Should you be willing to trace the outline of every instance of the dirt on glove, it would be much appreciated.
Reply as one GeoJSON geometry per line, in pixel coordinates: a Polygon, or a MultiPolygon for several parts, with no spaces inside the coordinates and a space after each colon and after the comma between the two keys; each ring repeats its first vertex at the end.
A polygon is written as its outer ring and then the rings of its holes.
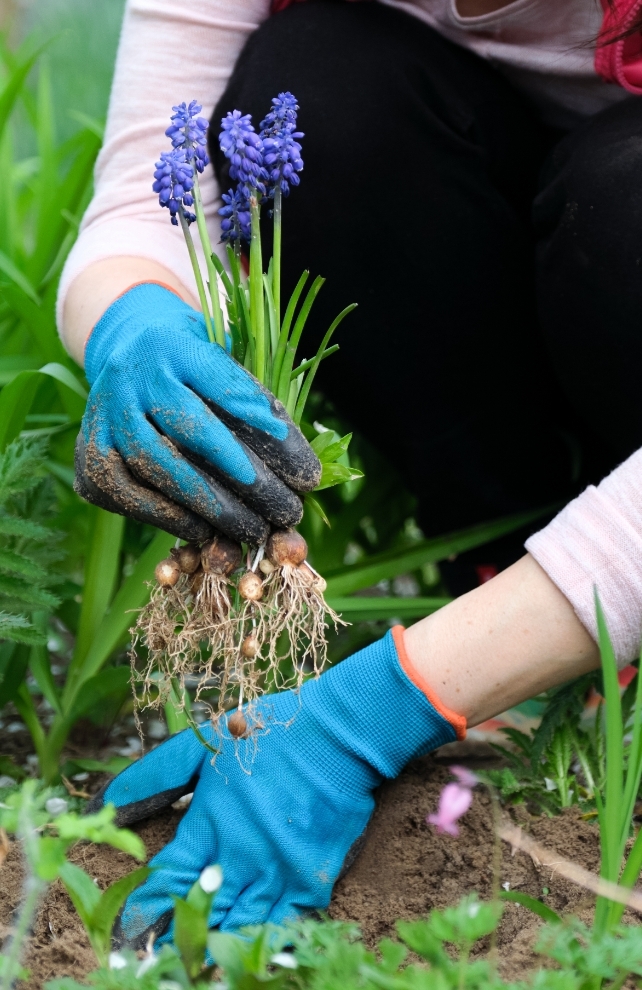
{"type": "MultiPolygon", "coordinates": [[[[458,838],[438,834],[425,820],[437,807],[440,790],[451,777],[446,767],[431,756],[412,762],[398,779],[382,786],[363,849],[347,874],[336,884],[329,912],[332,918],[358,922],[367,945],[373,947],[382,937],[395,937],[395,920],[420,918],[433,909],[451,905],[473,890],[486,899],[493,890],[493,854],[495,846],[492,807],[489,796],[481,786],[476,789],[472,807],[462,820],[458,838]]],[[[32,975],[19,986],[25,990],[40,990],[48,980],[67,975],[80,980],[97,965],[83,928],[62,885],[57,881],[47,892],[22,960],[32,975]]],[[[502,842],[500,883],[541,899],[554,910],[590,919],[593,900],[590,894],[533,862],[524,852],[512,856],[510,848],[502,842]]],[[[556,818],[532,816],[522,807],[510,811],[512,819],[544,846],[596,873],[599,867],[599,837],[595,825],[582,819],[577,809],[569,809],[556,818]]],[[[541,922],[523,907],[508,903],[497,936],[500,970],[504,979],[522,979],[541,963],[533,948],[541,922]]],[[[139,865],[129,856],[111,848],[84,843],[74,848],[70,858],[88,872],[102,889],[139,865]]],[[[8,934],[20,897],[22,874],[18,844],[13,842],[0,874],[0,939],[8,934]]],[[[182,814],[170,809],[136,826],[151,858],[171,839],[182,814]]],[[[476,953],[488,951],[488,940],[477,945],[476,953]]]]}

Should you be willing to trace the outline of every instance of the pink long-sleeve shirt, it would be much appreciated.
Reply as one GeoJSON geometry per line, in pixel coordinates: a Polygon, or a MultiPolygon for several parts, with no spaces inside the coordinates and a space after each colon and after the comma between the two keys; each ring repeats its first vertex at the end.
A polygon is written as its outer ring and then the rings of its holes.
{"type": "MultiPolygon", "coordinates": [[[[194,279],[180,230],[170,225],[151,189],[153,163],[167,144],[163,137],[172,104],[195,98],[203,103],[203,114],[209,116],[223,92],[246,38],[272,13],[269,0],[128,0],[119,47],[104,142],[96,167],[94,196],[82,221],[79,237],[67,260],[61,279],[58,301],[59,324],[68,287],[79,274],[95,262],[117,256],[143,257],[162,264],[195,294],[194,279]]],[[[640,35],[597,50],[594,41],[600,31],[611,31],[619,16],[631,21],[642,10],[642,0],[617,0],[615,13],[604,13],[597,0],[516,0],[497,11],[477,17],[461,17],[455,0],[379,0],[417,17],[448,38],[494,63],[539,106],[543,117],[562,126],[592,114],[632,94],[642,93],[642,68],[640,35]]],[[[642,453],[635,454],[597,488],[589,488],[526,546],[571,602],[583,624],[595,636],[593,585],[598,586],[621,665],[637,655],[642,637],[642,453]]],[[[202,180],[203,201],[214,244],[218,241],[217,211],[220,196],[210,168],[202,180]]],[[[272,0],[273,7],[285,7],[293,0],[272,0]]]]}

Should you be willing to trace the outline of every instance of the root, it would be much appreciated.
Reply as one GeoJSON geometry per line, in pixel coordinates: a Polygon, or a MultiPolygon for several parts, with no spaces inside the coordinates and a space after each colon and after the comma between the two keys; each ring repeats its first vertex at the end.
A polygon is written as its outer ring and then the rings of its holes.
{"type": "Polygon", "coordinates": [[[324,600],[321,582],[307,563],[296,566],[285,564],[274,571],[268,579],[269,635],[268,670],[272,675],[277,691],[290,687],[299,688],[310,669],[318,677],[327,662],[326,624],[329,618],[337,632],[339,625],[348,625],[324,600]],[[284,670],[284,656],[278,654],[278,641],[284,633],[288,639],[288,651],[286,655],[292,662],[292,671],[284,670]]]}
{"type": "MultiPolygon", "coordinates": [[[[237,752],[240,739],[257,738],[263,728],[255,703],[266,692],[300,687],[307,674],[319,675],[327,662],[326,625],[348,625],[324,600],[325,582],[303,558],[308,549],[297,533],[279,534],[292,561],[291,544],[294,539],[303,544],[297,563],[263,557],[264,547],[258,549],[253,562],[234,585],[227,576],[240,561],[235,546],[222,538],[211,541],[203,550],[183,547],[171,552],[176,560],[179,550],[196,556],[190,573],[183,572],[172,586],[154,585],[148,604],[140,612],[132,634],[131,664],[135,719],[144,708],[162,708],[170,699],[180,707],[184,702],[186,682],[196,688],[194,700],[203,706],[218,736],[233,736],[237,752]],[[137,667],[137,645],[145,645],[147,653],[142,670],[137,667]],[[202,568],[197,564],[201,552],[202,568]]],[[[172,566],[172,559],[162,563],[172,566]]]]}

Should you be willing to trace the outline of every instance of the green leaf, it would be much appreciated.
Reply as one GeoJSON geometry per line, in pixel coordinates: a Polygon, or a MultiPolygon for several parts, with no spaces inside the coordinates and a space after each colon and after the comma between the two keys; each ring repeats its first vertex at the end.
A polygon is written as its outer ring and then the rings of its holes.
{"type": "Polygon", "coordinates": [[[13,578],[0,575],[0,593],[5,594],[10,601],[22,602],[36,608],[52,609],[60,605],[60,600],[45,589],[39,588],[18,578],[13,578]]]}
{"type": "Polygon", "coordinates": [[[29,658],[28,644],[20,644],[15,641],[11,642],[0,643],[0,709],[10,700],[14,701],[17,693],[23,681],[27,670],[29,658]]]}
{"type": "Polygon", "coordinates": [[[0,515],[0,535],[16,536],[39,541],[47,541],[51,536],[51,530],[35,522],[31,519],[24,519],[16,516],[4,515],[0,515]]]}
{"type": "Polygon", "coordinates": [[[500,900],[519,904],[538,916],[548,923],[561,923],[561,919],[559,915],[549,907],[535,898],[525,893],[517,891],[500,891],[499,896],[500,900]]]}
{"type": "Polygon", "coordinates": [[[66,713],[74,722],[93,709],[99,708],[111,699],[116,699],[119,707],[128,695],[131,675],[130,667],[125,665],[106,669],[83,682],[79,690],[71,710],[66,713]]]}
{"type": "Polygon", "coordinates": [[[5,128],[16,101],[31,70],[41,53],[50,44],[51,38],[34,52],[14,67],[0,95],[0,140],[3,136],[5,128]]]}
{"type": "Polygon", "coordinates": [[[327,463],[322,460],[322,472],[320,482],[312,491],[319,491],[363,477],[363,472],[357,469],[349,467],[336,463],[327,463]]]}
{"type": "Polygon", "coordinates": [[[315,436],[310,445],[319,458],[320,460],[323,453],[327,448],[336,443],[338,439],[338,435],[335,431],[328,429],[315,436]]]}
{"type": "Polygon", "coordinates": [[[521,514],[479,525],[457,532],[417,542],[411,546],[392,550],[371,556],[353,565],[347,565],[324,573],[327,582],[327,596],[345,595],[376,584],[383,579],[392,579],[398,575],[416,570],[426,563],[443,560],[453,555],[483,544],[517,529],[551,511],[547,508],[538,511],[521,514]]]}
{"type": "Polygon", "coordinates": [[[81,678],[85,680],[97,673],[120,643],[124,640],[130,627],[134,624],[135,618],[131,613],[143,606],[149,597],[149,589],[145,583],[152,580],[155,568],[159,560],[166,556],[175,542],[175,537],[159,531],[138,560],[131,574],[122,585],[97,629],[82,665],[81,678]]]}
{"type": "Polygon", "coordinates": [[[32,560],[19,553],[14,550],[0,548],[0,571],[9,574],[17,575],[31,580],[40,583],[47,577],[41,565],[37,564],[32,560]]]}
{"type": "Polygon", "coordinates": [[[80,678],[84,660],[94,641],[99,627],[105,617],[115,591],[120,570],[121,550],[125,521],[124,517],[93,506],[91,510],[91,526],[86,557],[82,604],[74,652],[68,673],[68,683],[73,684],[80,678]]]}
{"type": "MultiPolygon", "coordinates": [[[[37,645],[46,643],[48,637],[34,626],[25,616],[7,613],[0,611],[0,640],[11,640],[12,642],[30,645],[37,645]]],[[[0,696],[2,691],[0,687],[0,696]]]]}
{"type": "Polygon", "coordinates": [[[174,916],[174,942],[180,953],[181,958],[191,979],[195,979],[203,967],[208,940],[208,930],[207,921],[198,909],[178,898],[174,898],[175,909],[174,916]]]}
{"type": "Polygon", "coordinates": [[[322,464],[330,464],[337,461],[341,457],[347,453],[352,436],[352,434],[348,434],[339,440],[326,446],[319,455],[322,464]]]}
{"type": "Polygon", "coordinates": [[[80,816],[70,812],[56,818],[55,825],[61,839],[69,845],[80,840],[85,840],[96,843],[106,844],[127,853],[140,861],[145,860],[145,847],[139,836],[127,829],[117,827],[114,823],[116,809],[109,803],[96,814],[80,816]]]}
{"type": "Polygon", "coordinates": [[[105,890],[92,910],[88,928],[94,950],[101,965],[106,966],[110,949],[112,927],[117,915],[124,902],[134,889],[144,882],[153,871],[149,867],[143,866],[128,874],[112,884],[105,890]]]}
{"type": "Polygon", "coordinates": [[[36,305],[40,305],[41,301],[34,288],[21,270],[0,250],[0,271],[5,275],[23,291],[36,305]]]}
{"type": "Polygon", "coordinates": [[[75,864],[67,861],[63,863],[59,871],[59,875],[87,932],[91,936],[91,925],[92,915],[99,903],[101,898],[100,890],[87,873],[75,864]]]}
{"type": "Polygon", "coordinates": [[[84,390],[71,373],[62,365],[56,362],[51,362],[36,371],[22,371],[0,392],[0,453],[4,450],[9,443],[16,438],[21,431],[44,375],[55,379],[78,395],[87,398],[84,390]]]}
{"type": "Polygon", "coordinates": [[[356,303],[344,308],[334,320],[323,338],[313,364],[306,376],[305,381],[301,388],[293,414],[293,418],[296,424],[300,423],[310,391],[320,363],[331,338],[333,334],[345,317],[357,307],[356,303]]]}
{"type": "Polygon", "coordinates": [[[304,505],[308,507],[321,518],[324,523],[331,528],[331,524],[325,512],[319,502],[308,493],[304,498],[304,505]]]}
{"type": "Polygon", "coordinates": [[[615,657],[601,604],[596,589],[595,598],[598,631],[606,705],[606,781],[604,799],[604,816],[601,822],[602,857],[602,876],[616,883],[619,877],[621,857],[623,851],[622,844],[623,757],[623,731],[620,690],[615,657]]]}

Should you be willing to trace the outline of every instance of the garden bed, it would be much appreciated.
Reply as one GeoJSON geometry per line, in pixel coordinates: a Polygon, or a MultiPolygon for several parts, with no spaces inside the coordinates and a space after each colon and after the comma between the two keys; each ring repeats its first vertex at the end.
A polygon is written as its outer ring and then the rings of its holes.
{"type": "MultiPolygon", "coordinates": [[[[424,818],[437,807],[439,793],[450,774],[440,761],[427,756],[411,764],[398,779],[382,787],[363,850],[347,875],[336,886],[329,912],[332,918],[357,921],[368,946],[385,936],[394,936],[396,919],[422,917],[434,907],[441,908],[456,903],[461,896],[476,889],[483,899],[491,895],[493,851],[492,811],[488,795],[478,787],[472,808],[462,821],[459,838],[437,834],[424,818]]],[[[68,974],[80,979],[96,965],[83,927],[59,881],[49,890],[38,917],[33,938],[24,960],[32,975],[28,982],[20,985],[27,990],[40,990],[47,979],[68,974]]],[[[575,807],[554,818],[530,816],[522,807],[513,810],[510,816],[535,837],[539,843],[596,873],[599,866],[598,828],[583,819],[575,807]]],[[[544,900],[555,911],[576,914],[589,920],[592,898],[584,891],[536,864],[522,852],[512,857],[510,848],[502,844],[501,883],[544,900]]],[[[497,937],[501,974],[508,979],[518,979],[540,963],[532,948],[541,922],[525,909],[517,904],[508,904],[497,937]]],[[[84,844],[74,849],[71,859],[81,864],[102,888],[135,867],[132,858],[109,847],[84,844]]],[[[5,934],[20,894],[21,869],[18,850],[13,843],[1,872],[0,895],[0,936],[5,934]]],[[[137,827],[151,857],[172,837],[182,813],[170,809],[137,827]]]]}

